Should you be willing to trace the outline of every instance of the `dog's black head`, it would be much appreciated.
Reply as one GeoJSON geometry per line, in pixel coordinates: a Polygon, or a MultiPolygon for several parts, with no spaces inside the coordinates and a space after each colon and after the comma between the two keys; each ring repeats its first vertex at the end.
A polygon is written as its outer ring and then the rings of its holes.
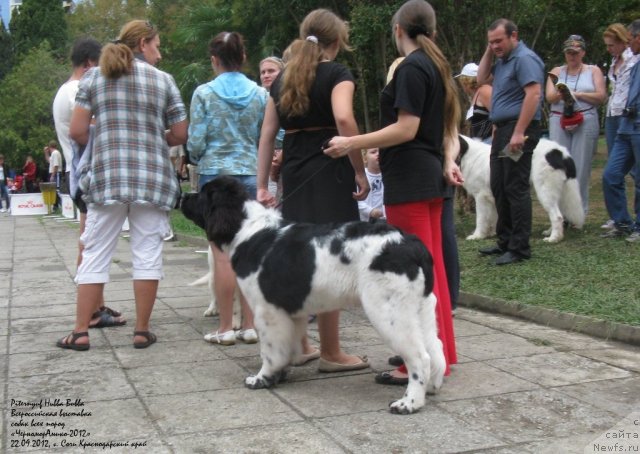
{"type": "Polygon", "coordinates": [[[220,176],[204,185],[199,193],[184,194],[182,200],[181,207],[183,214],[197,225],[205,230],[208,240],[213,242],[220,248],[224,245],[230,243],[240,229],[242,222],[245,218],[244,204],[249,198],[244,186],[238,180],[228,176],[220,176]]]}

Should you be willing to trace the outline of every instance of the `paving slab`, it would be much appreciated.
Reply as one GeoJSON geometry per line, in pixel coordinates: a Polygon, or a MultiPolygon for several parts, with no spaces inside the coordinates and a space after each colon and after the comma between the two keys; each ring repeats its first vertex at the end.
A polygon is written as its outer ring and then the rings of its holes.
{"type": "MultiPolygon", "coordinates": [[[[454,320],[459,359],[437,395],[427,397],[427,405],[415,415],[399,416],[388,413],[388,404],[404,395],[405,387],[376,385],[374,374],[391,368],[386,361],[393,353],[380,339],[359,306],[351,306],[341,312],[341,344],[346,352],[369,356],[370,369],[329,374],[319,373],[317,361],[290,369],[286,381],[269,390],[248,390],[243,380],[261,367],[260,344],[221,346],[205,343],[201,336],[217,328],[219,318],[202,316],[210,301],[209,288],[187,285],[207,272],[206,256],[179,242],[164,244],[164,278],[161,282],[151,323],[159,341],[145,351],[132,348],[135,310],[130,272],[131,260],[128,240],[119,241],[111,268],[111,282],[105,286],[106,304],[123,312],[128,322],[125,326],[90,331],[91,349],[83,353],[55,348],[55,341],[70,332],[74,325],[76,290],[74,280],[78,227],[50,219],[0,217],[0,235],[8,252],[0,259],[0,400],[4,417],[0,429],[0,452],[81,453],[105,452],[100,443],[129,444],[108,451],[152,453],[424,453],[583,453],[586,446],[613,429],[640,407],[640,348],[461,306],[454,320]],[[67,413],[83,409],[92,415],[33,416],[35,422],[61,423],[75,430],[62,447],[60,436],[45,437],[50,446],[10,446],[26,439],[15,434],[19,417],[12,415],[12,399],[30,403],[61,400],[67,413]],[[93,446],[80,447],[80,438],[93,446]],[[83,406],[72,406],[79,399],[83,406]]],[[[307,325],[310,344],[319,346],[317,322],[307,325]]]]}

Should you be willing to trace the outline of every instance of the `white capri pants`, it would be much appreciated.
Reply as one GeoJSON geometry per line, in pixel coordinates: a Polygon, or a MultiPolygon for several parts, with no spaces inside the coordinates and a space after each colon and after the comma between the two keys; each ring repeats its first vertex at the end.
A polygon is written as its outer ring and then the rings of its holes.
{"type": "Polygon", "coordinates": [[[112,259],[124,221],[128,217],[130,228],[130,243],[132,258],[133,280],[159,280],[163,279],[162,260],[163,238],[170,232],[169,217],[169,212],[151,204],[122,204],[118,203],[106,205],[90,205],[88,210],[85,229],[79,240],[85,246],[82,255],[82,262],[77,271],[75,282],[79,284],[109,283],[109,271],[112,259]]]}

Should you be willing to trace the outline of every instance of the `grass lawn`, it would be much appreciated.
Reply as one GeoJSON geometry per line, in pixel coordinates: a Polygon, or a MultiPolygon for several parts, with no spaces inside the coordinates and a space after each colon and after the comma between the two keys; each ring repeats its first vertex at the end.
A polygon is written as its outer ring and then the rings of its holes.
{"type": "MultiPolygon", "coordinates": [[[[606,159],[606,147],[602,138],[594,163],[591,179],[589,211],[583,230],[567,229],[565,238],[561,243],[551,244],[542,241],[542,231],[549,227],[549,221],[546,213],[534,197],[533,210],[532,259],[515,265],[499,267],[492,264],[492,259],[480,256],[477,251],[481,247],[494,244],[494,240],[466,241],[465,237],[474,231],[475,215],[463,215],[457,210],[456,221],[461,268],[461,289],[466,292],[534,305],[548,307],[568,312],[640,326],[640,281],[640,244],[629,243],[621,239],[603,239],[598,236],[604,231],[600,227],[608,218],[602,195],[601,175],[606,159]]],[[[633,201],[632,180],[628,177],[628,199],[633,201]]]]}
{"type": "MultiPolygon", "coordinates": [[[[533,212],[532,259],[515,265],[496,267],[490,258],[482,257],[476,252],[481,247],[492,244],[495,240],[465,241],[465,237],[474,231],[475,215],[463,215],[456,209],[456,221],[461,268],[461,288],[466,292],[539,306],[554,308],[563,311],[640,326],[640,243],[631,244],[621,239],[602,239],[600,225],[608,219],[602,196],[601,176],[606,157],[606,148],[602,139],[594,163],[591,181],[589,213],[583,230],[568,229],[561,243],[549,244],[542,241],[542,231],[548,228],[548,216],[534,197],[533,212]]],[[[173,228],[179,234],[205,237],[204,232],[182,216],[177,210],[173,210],[171,217],[173,228]]],[[[628,198],[633,201],[632,184],[628,178],[628,198]]]]}

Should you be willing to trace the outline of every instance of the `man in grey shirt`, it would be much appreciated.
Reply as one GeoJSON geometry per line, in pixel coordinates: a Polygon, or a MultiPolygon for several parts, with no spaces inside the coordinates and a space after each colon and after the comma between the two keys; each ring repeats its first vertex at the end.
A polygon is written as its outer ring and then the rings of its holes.
{"type": "Polygon", "coordinates": [[[479,65],[477,80],[479,85],[488,83],[493,86],[490,118],[494,126],[490,163],[490,180],[498,214],[497,233],[497,245],[479,250],[482,255],[498,255],[495,264],[500,265],[515,263],[531,257],[529,241],[531,233],[531,207],[530,178],[532,154],[540,136],[541,103],[544,78],[544,65],[541,59],[523,43],[519,41],[517,27],[511,20],[497,19],[488,29],[488,45],[479,65]],[[493,65],[493,55],[498,58],[493,65]]]}

